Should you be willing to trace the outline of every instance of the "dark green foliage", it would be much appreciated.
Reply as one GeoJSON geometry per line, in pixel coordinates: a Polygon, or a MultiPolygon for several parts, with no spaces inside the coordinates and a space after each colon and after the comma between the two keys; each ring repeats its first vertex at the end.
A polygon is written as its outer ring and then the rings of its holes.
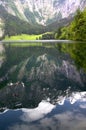
{"type": "Polygon", "coordinates": [[[59,32],[59,30],[55,33],[59,35],[55,35],[55,38],[58,39],[69,39],[73,40],[86,41],[86,9],[82,12],[79,10],[77,10],[77,12],[74,18],[74,19],[69,26],[66,26],[62,28],[61,27],[59,32]]]}
{"type": "Polygon", "coordinates": [[[52,33],[46,33],[44,34],[43,34],[41,39],[48,39],[46,40],[50,39],[54,39],[54,34],[52,33]]]}

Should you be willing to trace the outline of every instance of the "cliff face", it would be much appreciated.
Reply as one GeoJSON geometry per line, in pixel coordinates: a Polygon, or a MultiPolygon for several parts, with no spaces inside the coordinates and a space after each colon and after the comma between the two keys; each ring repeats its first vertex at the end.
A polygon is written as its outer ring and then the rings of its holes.
{"type": "Polygon", "coordinates": [[[73,1],[69,0],[14,0],[16,1],[11,0],[5,1],[7,0],[1,0],[0,5],[1,5],[5,8],[7,12],[22,19],[26,21],[29,21],[31,23],[37,23],[45,25],[49,24],[55,21],[56,20],[60,20],[60,19],[74,15],[77,9],[80,8],[82,11],[86,6],[86,1],[84,0],[71,0],[73,1]]]}

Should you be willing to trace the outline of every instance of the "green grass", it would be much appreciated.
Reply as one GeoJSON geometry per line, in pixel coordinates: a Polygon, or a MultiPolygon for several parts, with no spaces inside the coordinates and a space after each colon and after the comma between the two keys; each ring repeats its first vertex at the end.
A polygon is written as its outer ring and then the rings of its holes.
{"type": "MultiPolygon", "coordinates": [[[[42,34],[36,35],[22,34],[21,35],[9,36],[11,37],[5,36],[6,37],[2,40],[5,41],[12,41],[25,40],[25,41],[28,40],[36,40],[42,37],[42,34]]],[[[20,47],[24,47],[37,46],[44,46],[48,48],[51,48],[53,46],[49,45],[44,45],[40,42],[41,43],[37,42],[36,43],[34,42],[29,43],[31,42],[26,43],[28,42],[24,43],[26,42],[19,42],[21,43],[17,42],[16,43],[14,42],[10,43],[12,44],[8,43],[4,44],[7,46],[9,45],[13,47],[17,47],[15,46],[20,47]]],[[[43,34],[51,33],[52,32],[47,32],[43,34]]]]}
{"type": "Polygon", "coordinates": [[[35,40],[39,39],[40,36],[41,38],[42,34],[38,35],[32,35],[24,34],[20,34],[22,35],[10,36],[11,37],[6,36],[4,40],[35,40]]]}
{"type": "Polygon", "coordinates": [[[12,41],[10,40],[40,40],[38,39],[43,37],[41,36],[44,34],[52,34],[52,32],[47,32],[45,33],[37,35],[32,34],[34,35],[24,34],[12,36],[8,37],[10,36],[4,36],[6,37],[2,40],[6,40],[4,41],[8,40],[12,41]]]}

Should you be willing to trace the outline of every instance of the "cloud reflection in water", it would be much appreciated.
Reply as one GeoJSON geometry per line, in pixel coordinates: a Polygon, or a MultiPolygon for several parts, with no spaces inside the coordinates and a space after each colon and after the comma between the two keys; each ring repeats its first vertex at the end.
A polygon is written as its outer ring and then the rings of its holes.
{"type": "MultiPolygon", "coordinates": [[[[11,111],[11,116],[13,116],[13,112],[16,118],[17,116],[18,120],[16,121],[11,123],[10,126],[8,123],[8,130],[68,130],[86,130],[86,97],[86,93],[75,93],[77,94],[72,94],[72,100],[74,97],[74,104],[71,104],[70,99],[71,98],[69,98],[65,100],[63,105],[61,104],[62,105],[56,104],[58,105],[53,105],[48,102],[44,101],[41,102],[37,108],[31,109],[21,109],[16,111],[11,111]],[[20,115],[18,115],[19,111],[21,111],[20,115]],[[76,102],[75,100],[76,98],[76,102]]],[[[1,114],[0,115],[1,116],[2,116],[8,112],[6,112],[1,114]]],[[[9,116],[8,119],[9,121],[9,116]]],[[[7,129],[2,129],[5,130],[7,129]]],[[[4,123],[3,125],[5,125],[4,123]]]]}

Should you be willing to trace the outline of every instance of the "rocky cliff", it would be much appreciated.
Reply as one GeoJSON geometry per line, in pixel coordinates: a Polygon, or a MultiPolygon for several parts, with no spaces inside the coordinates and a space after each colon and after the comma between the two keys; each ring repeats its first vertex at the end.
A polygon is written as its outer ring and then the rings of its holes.
{"type": "Polygon", "coordinates": [[[1,0],[0,3],[0,5],[4,7],[8,13],[9,13],[20,18],[21,19],[26,20],[24,21],[29,21],[31,23],[37,23],[45,25],[49,24],[55,21],[56,20],[60,20],[60,19],[73,16],[78,8],[80,8],[82,11],[86,6],[86,1],[84,0],[71,0],[73,1],[69,0],[14,0],[16,1],[10,0],[1,0]]]}

